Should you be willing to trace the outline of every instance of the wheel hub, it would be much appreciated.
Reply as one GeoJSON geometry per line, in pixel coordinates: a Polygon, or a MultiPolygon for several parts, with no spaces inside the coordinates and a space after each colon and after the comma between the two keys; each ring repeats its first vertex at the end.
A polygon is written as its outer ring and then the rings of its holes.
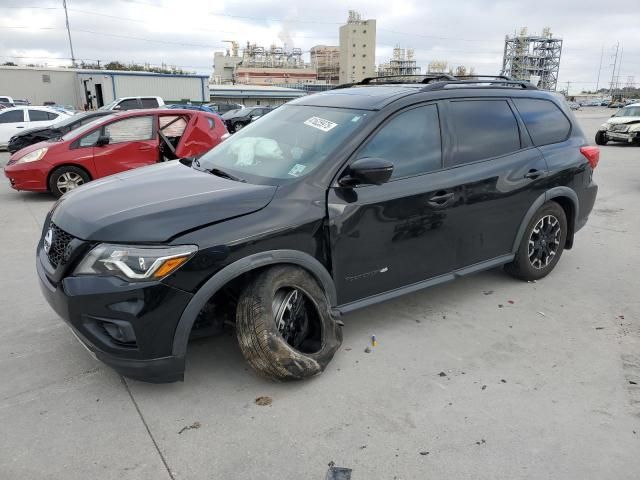
{"type": "Polygon", "coordinates": [[[562,233],[559,220],[553,215],[546,215],[539,220],[534,227],[531,233],[528,244],[528,257],[532,266],[537,269],[543,269],[549,265],[558,252],[560,245],[560,239],[562,233]]]}

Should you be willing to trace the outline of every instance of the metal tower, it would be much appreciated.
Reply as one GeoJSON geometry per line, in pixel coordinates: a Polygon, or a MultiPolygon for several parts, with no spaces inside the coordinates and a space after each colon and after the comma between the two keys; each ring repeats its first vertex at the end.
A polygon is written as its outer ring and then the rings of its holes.
{"type": "Polygon", "coordinates": [[[505,36],[505,41],[502,74],[517,80],[523,80],[530,81],[540,88],[548,90],[556,90],[562,49],[562,39],[553,37],[548,27],[544,29],[542,35],[528,35],[526,26],[521,30],[519,35],[505,36]]]}

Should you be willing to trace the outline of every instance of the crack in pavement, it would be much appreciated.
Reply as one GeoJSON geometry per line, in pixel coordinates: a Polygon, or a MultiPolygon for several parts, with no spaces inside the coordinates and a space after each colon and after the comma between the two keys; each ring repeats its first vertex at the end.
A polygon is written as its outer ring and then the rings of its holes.
{"type": "Polygon", "coordinates": [[[169,467],[167,462],[156,441],[134,397],[124,377],[120,376],[121,380],[124,385],[127,392],[151,440],[171,480],[175,480],[175,478],[169,467]]]}

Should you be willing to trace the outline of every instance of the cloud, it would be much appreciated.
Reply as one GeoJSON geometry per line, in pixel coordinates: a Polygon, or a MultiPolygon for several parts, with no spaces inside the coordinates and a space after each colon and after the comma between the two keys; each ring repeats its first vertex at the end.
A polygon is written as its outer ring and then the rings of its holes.
{"type": "MultiPolygon", "coordinates": [[[[478,73],[496,74],[501,68],[504,37],[527,25],[530,32],[540,32],[547,26],[564,40],[560,72],[560,82],[571,81],[576,88],[594,88],[602,47],[605,51],[600,86],[606,85],[611,76],[612,48],[618,41],[625,46],[620,77],[623,83],[632,75],[640,84],[640,51],[637,47],[639,0],[617,0],[615,8],[603,8],[602,0],[538,0],[534,3],[511,0],[488,2],[484,0],[452,0],[445,2],[410,0],[387,1],[352,0],[347,8],[340,0],[325,0],[315,3],[299,0],[243,0],[211,2],[207,0],[114,0],[110,2],[91,0],[70,0],[68,4],[75,54],[79,59],[176,65],[200,73],[211,73],[213,51],[227,49],[222,40],[237,40],[242,47],[248,41],[267,46],[274,44],[299,47],[306,51],[315,44],[338,44],[338,26],[346,19],[348,8],[360,11],[364,17],[377,19],[377,64],[386,61],[395,45],[414,48],[416,60],[424,68],[433,59],[446,60],[451,65],[473,66],[478,73]]],[[[66,64],[69,60],[54,57],[70,57],[63,11],[56,2],[47,9],[9,8],[0,5],[0,62],[66,64]],[[44,58],[17,58],[13,57],[48,57],[44,58]]]]}

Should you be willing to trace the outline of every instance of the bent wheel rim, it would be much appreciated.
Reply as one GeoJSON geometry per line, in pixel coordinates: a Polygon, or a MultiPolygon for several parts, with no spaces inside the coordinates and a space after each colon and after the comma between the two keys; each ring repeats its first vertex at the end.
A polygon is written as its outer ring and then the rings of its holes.
{"type": "Polygon", "coordinates": [[[530,264],[535,268],[539,270],[546,268],[553,260],[559,252],[562,232],[559,220],[553,215],[546,215],[537,222],[532,231],[528,243],[528,256],[530,264]]]}
{"type": "Polygon", "coordinates": [[[292,287],[280,288],[274,296],[272,307],[275,325],[279,333],[288,345],[294,349],[304,353],[314,353],[319,350],[321,328],[318,313],[314,303],[310,299],[305,292],[300,289],[292,287]]]}
{"type": "Polygon", "coordinates": [[[74,172],[66,172],[59,176],[56,183],[57,187],[60,192],[65,193],[70,190],[76,188],[84,183],[83,178],[78,174],[74,172]]]}

